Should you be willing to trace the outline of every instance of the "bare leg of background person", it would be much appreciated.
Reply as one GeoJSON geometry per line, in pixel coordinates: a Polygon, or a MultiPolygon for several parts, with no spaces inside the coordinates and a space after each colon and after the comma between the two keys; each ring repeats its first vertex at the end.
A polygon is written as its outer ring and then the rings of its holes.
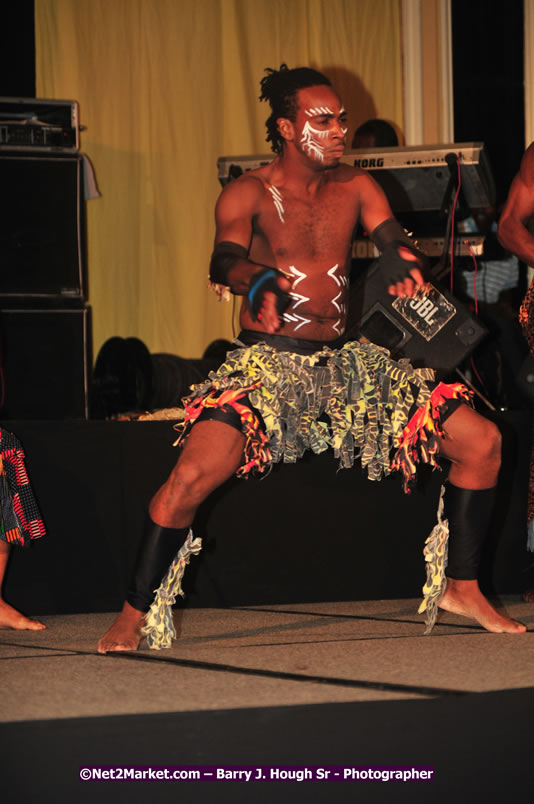
{"type": "Polygon", "coordinates": [[[5,628],[10,628],[18,630],[41,630],[47,628],[44,624],[38,621],[28,618],[5,602],[1,594],[2,587],[9,557],[10,546],[2,540],[0,540],[0,627],[5,628]]]}

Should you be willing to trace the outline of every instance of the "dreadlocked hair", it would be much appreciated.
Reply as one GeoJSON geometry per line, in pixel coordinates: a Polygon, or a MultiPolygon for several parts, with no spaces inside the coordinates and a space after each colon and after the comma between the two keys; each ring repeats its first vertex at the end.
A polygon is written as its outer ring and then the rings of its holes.
{"type": "Polygon", "coordinates": [[[298,90],[312,86],[321,85],[331,86],[330,80],[319,72],[311,68],[304,67],[289,69],[284,62],[278,70],[266,68],[266,75],[260,80],[261,92],[259,100],[269,102],[272,112],[266,122],[267,134],[266,141],[271,143],[271,150],[277,154],[281,153],[284,141],[279,132],[277,122],[278,118],[284,117],[294,122],[296,118],[297,104],[296,94],[298,90]]]}

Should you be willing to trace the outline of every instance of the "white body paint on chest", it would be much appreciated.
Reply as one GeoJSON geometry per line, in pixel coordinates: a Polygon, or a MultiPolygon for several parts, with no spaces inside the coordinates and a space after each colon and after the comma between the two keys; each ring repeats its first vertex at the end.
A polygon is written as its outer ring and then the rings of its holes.
{"type": "Polygon", "coordinates": [[[340,329],[342,320],[347,312],[347,305],[341,300],[344,294],[344,290],[348,285],[348,279],[345,275],[337,276],[336,272],[339,268],[339,264],[335,264],[327,273],[336,283],[339,289],[339,291],[332,301],[340,316],[333,325],[334,330],[341,336],[341,331],[340,329]]]}
{"type": "Polygon", "coordinates": [[[299,270],[294,266],[290,266],[289,271],[292,276],[297,277],[293,282],[291,291],[289,293],[294,302],[288,312],[284,313],[283,317],[286,322],[291,323],[296,323],[295,331],[305,324],[311,322],[311,319],[306,318],[295,313],[296,308],[305,301],[309,301],[310,298],[296,292],[295,289],[301,281],[307,277],[307,275],[299,270]]]}
{"type": "Polygon", "coordinates": [[[278,213],[281,222],[284,223],[284,215],[285,213],[283,205],[283,198],[280,192],[274,185],[269,185],[268,189],[272,196],[274,204],[278,213]]]}

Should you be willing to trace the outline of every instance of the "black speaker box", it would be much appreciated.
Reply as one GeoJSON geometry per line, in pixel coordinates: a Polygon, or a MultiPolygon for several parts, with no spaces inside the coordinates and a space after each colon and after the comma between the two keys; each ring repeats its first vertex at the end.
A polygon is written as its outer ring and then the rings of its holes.
{"type": "Polygon", "coordinates": [[[2,201],[0,220],[0,305],[5,306],[50,305],[82,303],[87,297],[85,256],[86,250],[85,203],[83,197],[83,163],[80,154],[37,154],[0,152],[0,182],[2,201]]]}
{"type": "Polygon", "coordinates": [[[394,358],[408,358],[414,367],[426,367],[435,369],[438,375],[446,375],[455,369],[474,349],[487,333],[486,328],[467,308],[441,285],[433,281],[428,283],[426,295],[413,299],[402,299],[388,294],[386,279],[376,260],[370,265],[364,280],[357,281],[351,286],[347,330],[349,337],[363,336],[370,341],[388,349],[394,358]]]}
{"type": "Polygon", "coordinates": [[[78,309],[0,309],[0,332],[2,380],[0,415],[3,419],[88,419],[88,392],[91,355],[90,308],[78,309]]]}

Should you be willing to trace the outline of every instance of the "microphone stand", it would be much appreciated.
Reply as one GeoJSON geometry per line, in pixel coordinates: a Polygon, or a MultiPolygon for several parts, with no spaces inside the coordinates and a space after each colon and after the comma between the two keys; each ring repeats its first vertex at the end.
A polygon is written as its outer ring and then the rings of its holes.
{"type": "Polygon", "coordinates": [[[454,206],[454,197],[458,188],[458,155],[452,152],[446,155],[445,160],[448,166],[450,175],[444,195],[440,211],[443,216],[447,212],[447,218],[444,241],[444,245],[442,253],[439,259],[432,269],[433,274],[438,280],[448,272],[447,259],[452,227],[454,206]]]}
{"type": "Polygon", "coordinates": [[[459,368],[456,368],[455,371],[460,377],[465,385],[468,385],[473,392],[482,400],[489,409],[496,411],[497,409],[473,384],[467,377],[459,368]]]}

